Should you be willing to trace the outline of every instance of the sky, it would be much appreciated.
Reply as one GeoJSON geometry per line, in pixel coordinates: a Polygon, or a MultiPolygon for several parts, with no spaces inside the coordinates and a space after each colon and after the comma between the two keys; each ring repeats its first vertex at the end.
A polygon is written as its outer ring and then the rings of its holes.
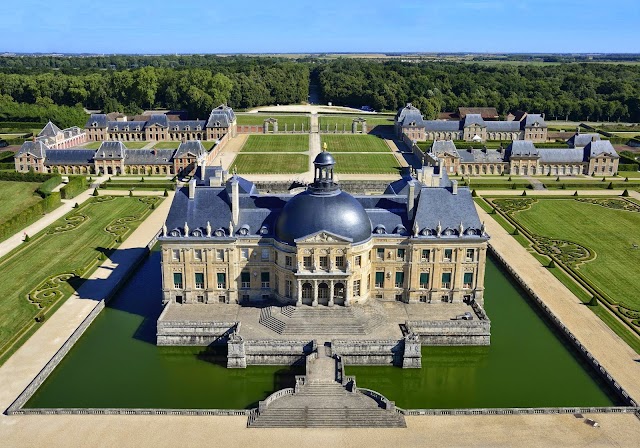
{"type": "Polygon", "coordinates": [[[466,52],[491,53],[640,53],[640,0],[492,0],[367,0],[288,0],[231,0],[223,1],[111,0],[107,2],[92,2],[85,0],[3,0],[0,52],[189,54],[196,53],[312,53],[335,52],[466,52]]]}

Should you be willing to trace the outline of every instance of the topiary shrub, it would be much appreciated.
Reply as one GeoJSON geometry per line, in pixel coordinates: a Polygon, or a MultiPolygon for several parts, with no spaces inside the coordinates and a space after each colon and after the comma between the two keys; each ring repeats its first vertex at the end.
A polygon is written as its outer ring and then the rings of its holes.
{"type": "Polygon", "coordinates": [[[588,305],[592,307],[598,306],[598,301],[596,297],[597,296],[592,296],[591,300],[589,301],[588,305]]]}
{"type": "Polygon", "coordinates": [[[622,194],[623,197],[628,197],[629,195],[629,193],[627,189],[625,189],[622,194]]]}
{"type": "Polygon", "coordinates": [[[610,182],[607,187],[607,189],[611,190],[613,189],[613,185],[612,182],[610,182]]]}
{"type": "Polygon", "coordinates": [[[511,189],[515,190],[516,188],[517,190],[517,187],[515,183],[514,182],[511,186],[511,189]]]}
{"type": "Polygon", "coordinates": [[[79,208],[79,204],[76,202],[73,207],[74,208],[76,209],[79,208]]]}
{"type": "Polygon", "coordinates": [[[566,190],[566,185],[564,184],[562,184],[560,188],[564,190],[565,188],[566,190]]]}
{"type": "Polygon", "coordinates": [[[560,180],[559,176],[557,176],[556,179],[557,182],[561,181],[560,180]]]}
{"type": "Polygon", "coordinates": [[[548,268],[554,268],[556,267],[555,263],[553,259],[552,258],[548,264],[548,268]]]}
{"type": "Polygon", "coordinates": [[[512,181],[512,177],[510,176],[509,175],[508,181],[511,182],[512,181]]]}
{"type": "Polygon", "coordinates": [[[168,197],[168,193],[167,189],[165,189],[163,195],[164,197],[168,197]]]}
{"type": "Polygon", "coordinates": [[[514,228],[514,232],[513,230],[512,235],[519,235],[519,232],[518,228],[514,228]]]}
{"type": "Polygon", "coordinates": [[[576,190],[573,195],[574,196],[578,196],[578,191],[576,190]]]}
{"type": "Polygon", "coordinates": [[[133,197],[133,191],[131,190],[129,190],[129,197],[133,197]]]}
{"type": "Polygon", "coordinates": [[[97,188],[95,188],[93,192],[92,196],[96,197],[99,196],[99,193],[97,188]]]}
{"type": "Polygon", "coordinates": [[[30,241],[30,238],[28,234],[26,232],[24,236],[23,242],[25,242],[25,243],[30,241]]]}
{"type": "Polygon", "coordinates": [[[523,196],[527,196],[526,190],[523,190],[522,194],[520,195],[523,196]]]}
{"type": "Polygon", "coordinates": [[[140,182],[143,183],[145,182],[144,176],[143,178],[142,176],[140,182]]]}
{"type": "Polygon", "coordinates": [[[152,203],[150,208],[152,209],[150,210],[153,210],[157,207],[155,207],[155,203],[152,203]]]}
{"type": "Polygon", "coordinates": [[[629,178],[627,177],[626,176],[624,181],[626,182],[629,182],[629,178]]]}
{"type": "MultiPolygon", "coordinates": [[[[473,190],[472,191],[472,197],[477,197],[477,193],[475,189],[473,190]]],[[[166,193],[166,190],[165,191],[166,193]]]]}
{"type": "Polygon", "coordinates": [[[604,175],[601,181],[604,182],[606,181],[606,177],[605,179],[604,175]]]}

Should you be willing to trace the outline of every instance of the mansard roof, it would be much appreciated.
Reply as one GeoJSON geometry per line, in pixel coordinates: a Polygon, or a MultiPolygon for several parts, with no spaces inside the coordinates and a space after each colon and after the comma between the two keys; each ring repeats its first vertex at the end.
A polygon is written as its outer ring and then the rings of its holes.
{"type": "Polygon", "coordinates": [[[96,128],[100,129],[107,128],[108,124],[108,119],[106,114],[91,114],[85,125],[85,128],[96,128]]]}
{"type": "Polygon", "coordinates": [[[80,149],[51,149],[46,153],[45,166],[62,165],[91,165],[93,162],[95,150],[80,149]]]}
{"type": "Polygon", "coordinates": [[[584,150],[581,148],[538,148],[541,163],[580,163],[584,161],[584,150]]]}
{"type": "Polygon", "coordinates": [[[500,151],[495,149],[468,149],[459,151],[461,162],[472,163],[499,163],[505,161],[505,155],[504,151],[500,151]]]}
{"type": "Polygon", "coordinates": [[[200,130],[204,130],[206,125],[206,121],[202,120],[182,120],[178,121],[169,121],[169,131],[173,131],[177,130],[179,131],[183,131],[187,130],[194,131],[200,128],[200,130]]]}
{"type": "Polygon", "coordinates": [[[28,154],[32,155],[37,158],[45,158],[46,153],[49,149],[49,147],[41,141],[25,141],[21,146],[17,153],[15,157],[28,154]]]}
{"type": "Polygon", "coordinates": [[[235,114],[232,108],[226,105],[222,104],[212,110],[206,124],[206,127],[229,127],[235,119],[235,114]]]}
{"type": "Polygon", "coordinates": [[[585,153],[589,157],[597,157],[603,155],[615,158],[620,158],[609,140],[601,140],[599,141],[594,141],[590,142],[584,147],[585,153]]]}
{"type": "Polygon", "coordinates": [[[125,132],[141,132],[147,123],[148,122],[142,121],[107,121],[107,127],[108,131],[125,132]]]}
{"type": "Polygon", "coordinates": [[[601,138],[600,133],[585,133],[583,134],[575,134],[566,141],[570,147],[584,147],[594,139],[600,142],[601,138]]]}
{"type": "Polygon", "coordinates": [[[172,163],[172,157],[175,150],[169,149],[153,149],[149,150],[141,149],[127,149],[125,156],[125,163],[135,165],[167,165],[172,163]]]}
{"type": "Polygon", "coordinates": [[[472,125],[478,125],[482,127],[486,127],[487,126],[485,122],[480,114],[467,114],[465,117],[464,122],[464,126],[465,128],[472,125]]]}
{"type": "Polygon", "coordinates": [[[168,117],[164,114],[152,114],[148,120],[146,122],[146,127],[150,126],[155,125],[166,128],[169,127],[169,122],[168,117]]]}
{"type": "Polygon", "coordinates": [[[95,154],[95,159],[99,160],[106,159],[123,159],[125,156],[127,148],[122,142],[118,141],[103,141],[95,154]]]}
{"type": "Polygon", "coordinates": [[[424,121],[425,131],[432,131],[436,132],[441,131],[447,132],[454,131],[460,131],[460,121],[433,120],[424,121]]]}
{"type": "Polygon", "coordinates": [[[185,156],[189,154],[193,155],[194,157],[198,157],[207,152],[199,140],[192,140],[192,141],[181,142],[174,154],[174,158],[180,158],[185,156]]]}
{"type": "Polygon", "coordinates": [[[527,114],[524,121],[524,127],[527,128],[537,126],[546,128],[547,126],[546,121],[545,123],[544,119],[541,114],[527,114]]]}
{"type": "Polygon", "coordinates": [[[487,132],[519,132],[521,129],[521,123],[517,121],[485,121],[487,132]]]}
{"type": "Polygon", "coordinates": [[[437,140],[432,143],[431,152],[437,156],[447,153],[456,157],[459,157],[459,154],[454,142],[451,140],[437,140]]]}
{"type": "Polygon", "coordinates": [[[410,103],[406,103],[408,104],[403,108],[399,109],[396,115],[396,121],[404,127],[409,126],[416,126],[420,127],[424,126],[424,120],[421,113],[419,109],[414,106],[410,103]]]}
{"type": "Polygon", "coordinates": [[[532,141],[528,140],[513,140],[507,149],[510,157],[539,157],[539,150],[534,145],[532,141]]]}
{"type": "Polygon", "coordinates": [[[58,135],[58,133],[62,132],[60,128],[50,121],[48,121],[48,122],[44,127],[38,134],[37,136],[40,137],[54,137],[58,135]]]}

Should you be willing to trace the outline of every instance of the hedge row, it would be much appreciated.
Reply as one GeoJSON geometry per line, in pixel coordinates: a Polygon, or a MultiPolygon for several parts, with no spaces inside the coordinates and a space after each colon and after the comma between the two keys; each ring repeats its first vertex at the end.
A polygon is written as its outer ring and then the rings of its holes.
{"type": "Polygon", "coordinates": [[[44,197],[48,196],[52,194],[52,190],[58,186],[62,181],[61,175],[55,175],[47,180],[36,190],[40,195],[44,197]]]}
{"type": "Polygon", "coordinates": [[[43,128],[47,123],[33,122],[27,122],[5,121],[0,121],[0,128],[10,128],[24,130],[28,131],[34,129],[39,128],[43,128]]]}
{"type": "Polygon", "coordinates": [[[15,163],[1,162],[0,163],[0,170],[7,170],[14,169],[15,167],[15,163]]]}
{"type": "Polygon", "coordinates": [[[619,164],[618,169],[618,171],[638,171],[638,170],[640,167],[640,165],[636,164],[632,164],[631,163],[627,164],[619,164]]]}
{"type": "Polygon", "coordinates": [[[85,176],[72,176],[67,184],[60,189],[62,199],[70,199],[85,191],[88,187],[87,181],[85,176]]]}
{"type": "Polygon", "coordinates": [[[2,162],[13,161],[15,153],[11,151],[6,150],[8,151],[1,151],[0,154],[0,162],[2,162]]]}
{"type": "Polygon", "coordinates": [[[143,182],[106,182],[100,185],[100,189],[121,189],[119,190],[128,189],[162,189],[173,190],[176,184],[167,182],[163,183],[143,182]]]}
{"type": "Polygon", "coordinates": [[[3,240],[14,234],[36,220],[42,215],[51,211],[58,207],[61,203],[61,196],[59,192],[51,193],[38,202],[28,207],[16,214],[6,221],[0,223],[0,240],[3,240]]]}
{"type": "Polygon", "coordinates": [[[54,177],[61,177],[55,174],[42,173],[30,172],[25,173],[11,172],[0,172],[0,180],[10,181],[27,182],[44,182],[54,177]]]}
{"type": "Polygon", "coordinates": [[[8,145],[22,145],[25,141],[30,139],[33,137],[33,133],[26,133],[19,137],[8,139],[3,139],[7,144],[8,145]]]}

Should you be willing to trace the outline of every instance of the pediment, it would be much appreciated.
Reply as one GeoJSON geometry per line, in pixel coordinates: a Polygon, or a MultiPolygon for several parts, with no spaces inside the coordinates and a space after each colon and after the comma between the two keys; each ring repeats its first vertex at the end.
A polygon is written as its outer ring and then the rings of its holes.
{"type": "Polygon", "coordinates": [[[350,238],[346,237],[327,231],[323,230],[310,234],[306,236],[295,239],[294,242],[298,244],[299,243],[351,243],[353,240],[350,238]]]}

